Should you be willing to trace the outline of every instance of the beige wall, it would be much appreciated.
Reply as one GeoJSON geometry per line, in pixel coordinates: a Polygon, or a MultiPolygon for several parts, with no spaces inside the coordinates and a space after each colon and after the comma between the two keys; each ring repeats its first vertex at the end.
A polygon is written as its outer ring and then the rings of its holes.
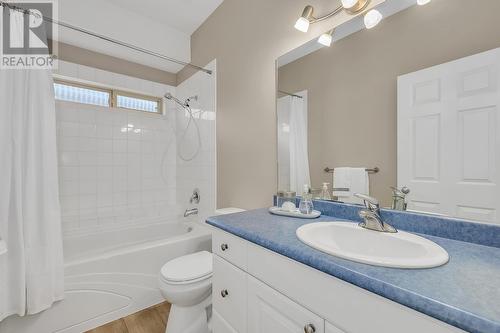
{"type": "Polygon", "coordinates": [[[177,75],[173,73],[168,72],[136,63],[78,47],[60,42],[58,45],[58,56],[60,60],[66,61],[96,68],[112,72],[131,76],[151,81],[173,86],[177,86],[177,75]]]}
{"type": "MultiPolygon", "coordinates": [[[[306,4],[311,3],[320,13],[332,8],[331,1],[317,0],[312,1],[294,0],[225,0],[222,4],[193,35],[191,40],[192,52],[192,62],[199,65],[204,65],[217,57],[217,131],[218,207],[229,206],[252,208],[270,206],[272,196],[276,191],[277,181],[276,134],[275,108],[276,104],[276,75],[275,60],[281,55],[319,35],[333,25],[334,19],[312,26],[308,34],[301,33],[293,28],[294,23],[306,4]]],[[[179,75],[179,82],[190,74],[182,71],[179,75]]]]}
{"type": "Polygon", "coordinates": [[[464,0],[439,0],[426,7],[413,7],[388,18],[378,27],[372,31],[363,30],[336,43],[332,47],[320,50],[281,68],[279,72],[279,89],[291,92],[308,90],[310,167],[313,186],[318,187],[323,181],[331,181],[331,176],[321,171],[326,166],[353,166],[380,167],[381,173],[371,176],[371,193],[383,201],[386,205],[390,203],[390,186],[396,185],[397,161],[396,151],[397,137],[396,115],[397,111],[397,76],[494,48],[500,47],[500,21],[497,15],[500,11],[500,0],[478,0],[486,7],[481,11],[471,10],[464,0]]]}

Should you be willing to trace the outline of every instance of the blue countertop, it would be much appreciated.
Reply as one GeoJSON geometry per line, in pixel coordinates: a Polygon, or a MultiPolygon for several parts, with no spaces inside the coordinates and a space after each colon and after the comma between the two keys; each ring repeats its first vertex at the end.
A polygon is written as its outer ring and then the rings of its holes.
{"type": "Polygon", "coordinates": [[[474,333],[500,333],[500,248],[423,234],[420,235],[433,241],[445,249],[450,255],[449,263],[441,267],[429,269],[395,269],[366,265],[328,255],[303,244],[296,236],[296,229],[304,224],[327,221],[342,220],[334,216],[323,216],[312,221],[271,215],[266,208],[240,213],[208,218],[207,223],[230,233],[316,269],[438,319],[449,324],[474,333]]]}

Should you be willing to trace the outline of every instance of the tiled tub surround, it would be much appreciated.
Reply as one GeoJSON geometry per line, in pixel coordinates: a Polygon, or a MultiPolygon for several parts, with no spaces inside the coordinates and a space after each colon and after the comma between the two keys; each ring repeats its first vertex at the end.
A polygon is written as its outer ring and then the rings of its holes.
{"type": "Polygon", "coordinates": [[[86,105],[59,101],[57,105],[58,147],[59,158],[60,192],[64,230],[68,232],[73,231],[90,231],[100,228],[130,224],[134,221],[155,218],[172,218],[176,216],[176,153],[174,129],[175,121],[161,115],[86,105]]]}
{"type": "Polygon", "coordinates": [[[441,267],[431,269],[411,270],[379,267],[362,264],[328,255],[314,249],[300,242],[295,233],[297,228],[305,224],[324,221],[346,220],[359,221],[357,214],[361,207],[352,205],[315,201],[315,208],[321,210],[324,215],[314,221],[274,216],[265,209],[209,218],[207,223],[289,258],[421,312],[467,331],[481,333],[500,333],[500,227],[473,223],[424,215],[383,211],[384,216],[389,223],[402,230],[421,233],[422,236],[435,242],[447,250],[450,256],[449,263],[441,267]]]}
{"type": "MultiPolygon", "coordinates": [[[[165,103],[165,115],[153,114],[131,110],[96,106],[69,102],[56,101],[56,116],[58,132],[59,173],[63,231],[68,235],[95,232],[160,221],[174,220],[180,214],[176,201],[176,180],[177,172],[175,128],[176,124],[175,111],[172,103],[165,103]]],[[[138,93],[153,96],[162,96],[167,92],[175,93],[175,88],[170,86],[63,61],[59,61],[58,71],[54,71],[54,78],[138,93]]]]}
{"type": "Polygon", "coordinates": [[[176,126],[178,134],[177,147],[177,202],[180,207],[195,206],[188,203],[194,187],[200,189],[201,200],[199,204],[199,214],[189,218],[203,221],[209,216],[213,215],[216,205],[216,94],[216,61],[214,60],[205,67],[213,71],[212,76],[202,72],[198,72],[175,88],[177,96],[182,101],[195,95],[199,99],[190,103],[193,114],[199,128],[201,145],[198,155],[191,160],[185,162],[180,156],[191,158],[199,144],[197,132],[192,123],[184,137],[182,135],[189,121],[186,111],[177,110],[176,115],[176,126]]]}

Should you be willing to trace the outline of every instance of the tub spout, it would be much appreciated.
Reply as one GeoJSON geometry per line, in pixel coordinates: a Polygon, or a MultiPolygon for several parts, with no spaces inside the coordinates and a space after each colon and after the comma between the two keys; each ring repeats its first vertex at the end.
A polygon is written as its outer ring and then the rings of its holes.
{"type": "Polygon", "coordinates": [[[184,213],[184,217],[187,217],[193,215],[197,215],[198,213],[198,208],[193,208],[191,209],[186,209],[184,213]]]}

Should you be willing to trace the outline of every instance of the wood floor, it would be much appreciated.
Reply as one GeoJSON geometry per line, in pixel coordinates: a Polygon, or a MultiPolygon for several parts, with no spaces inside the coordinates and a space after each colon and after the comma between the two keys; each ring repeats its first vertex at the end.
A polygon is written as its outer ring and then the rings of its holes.
{"type": "Polygon", "coordinates": [[[100,327],[87,332],[85,333],[165,333],[168,315],[170,310],[170,303],[165,302],[120,319],[100,327]]]}

